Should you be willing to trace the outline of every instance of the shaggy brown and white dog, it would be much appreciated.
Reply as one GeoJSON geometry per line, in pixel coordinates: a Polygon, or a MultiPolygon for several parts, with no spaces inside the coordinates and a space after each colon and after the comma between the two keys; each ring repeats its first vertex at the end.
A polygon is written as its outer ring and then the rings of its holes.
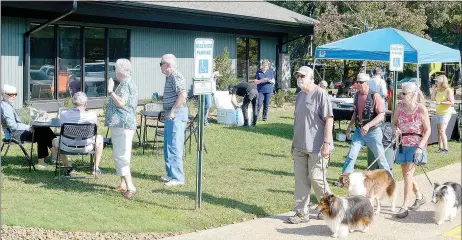
{"type": "Polygon", "coordinates": [[[363,196],[337,197],[331,194],[326,194],[321,199],[316,209],[322,213],[329,229],[334,233],[330,236],[335,238],[340,237],[348,237],[348,232],[352,232],[358,230],[362,232],[366,232],[370,223],[372,222],[374,214],[374,210],[369,199],[363,196]]]}
{"type": "Polygon", "coordinates": [[[386,197],[391,201],[391,211],[395,213],[395,199],[396,183],[391,174],[387,170],[379,169],[378,170],[366,171],[365,172],[345,173],[341,175],[339,180],[340,184],[340,187],[347,189],[350,195],[360,195],[369,198],[372,204],[375,198],[377,205],[376,214],[379,214],[381,207],[380,200],[386,197]]]}

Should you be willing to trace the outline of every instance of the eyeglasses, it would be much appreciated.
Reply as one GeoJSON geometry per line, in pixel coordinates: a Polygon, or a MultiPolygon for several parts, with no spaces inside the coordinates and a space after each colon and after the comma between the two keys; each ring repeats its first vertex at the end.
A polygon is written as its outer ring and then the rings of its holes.
{"type": "Polygon", "coordinates": [[[13,96],[17,96],[17,93],[7,93],[8,96],[12,97],[13,96]]]}
{"type": "Polygon", "coordinates": [[[160,67],[164,66],[162,65],[166,63],[164,62],[160,62],[160,67]]]}
{"type": "Polygon", "coordinates": [[[404,96],[407,94],[414,93],[412,92],[401,92],[400,94],[404,96]]]}
{"type": "Polygon", "coordinates": [[[357,81],[357,83],[361,85],[367,82],[363,81],[357,81]]]}
{"type": "Polygon", "coordinates": [[[299,78],[305,78],[305,75],[300,74],[296,76],[297,80],[299,78]]]}

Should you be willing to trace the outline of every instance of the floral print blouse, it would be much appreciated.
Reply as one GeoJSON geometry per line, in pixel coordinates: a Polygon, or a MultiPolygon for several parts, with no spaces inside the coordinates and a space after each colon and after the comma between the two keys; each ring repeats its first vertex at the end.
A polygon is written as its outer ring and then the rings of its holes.
{"type": "Polygon", "coordinates": [[[129,77],[121,82],[114,92],[117,96],[122,98],[125,102],[125,106],[121,108],[118,108],[110,96],[106,111],[105,120],[105,125],[109,127],[136,130],[137,126],[136,117],[136,109],[138,101],[138,92],[137,87],[131,79],[129,77]]]}

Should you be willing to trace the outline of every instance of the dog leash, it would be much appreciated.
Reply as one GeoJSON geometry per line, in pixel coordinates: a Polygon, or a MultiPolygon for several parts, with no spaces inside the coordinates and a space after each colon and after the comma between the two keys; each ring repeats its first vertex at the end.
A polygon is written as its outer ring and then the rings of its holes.
{"type": "MultiPolygon", "coordinates": [[[[374,164],[384,155],[386,150],[392,146],[394,144],[398,145],[402,143],[401,142],[398,144],[394,141],[396,141],[396,136],[392,141],[374,161],[367,167],[365,171],[368,171],[372,166],[374,164]]],[[[396,155],[396,149],[395,151],[395,157],[396,155]]]]}

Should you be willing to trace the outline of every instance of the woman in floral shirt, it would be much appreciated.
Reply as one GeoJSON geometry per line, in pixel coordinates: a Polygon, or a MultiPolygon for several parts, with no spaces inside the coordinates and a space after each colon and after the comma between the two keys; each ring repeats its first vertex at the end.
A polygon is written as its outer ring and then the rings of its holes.
{"type": "Polygon", "coordinates": [[[396,128],[397,136],[402,135],[402,148],[396,158],[396,163],[401,165],[404,182],[404,200],[403,205],[399,211],[394,216],[398,218],[404,218],[408,216],[408,210],[417,210],[425,201],[423,194],[421,193],[413,176],[415,169],[414,158],[427,158],[426,145],[431,132],[430,121],[428,111],[424,104],[425,98],[415,83],[404,83],[400,94],[402,101],[397,106],[393,115],[393,122],[396,128]],[[413,191],[416,197],[415,203],[412,206],[408,207],[412,193],[413,191]]]}
{"type": "Polygon", "coordinates": [[[121,182],[117,189],[124,192],[124,197],[129,198],[133,197],[136,191],[135,185],[133,185],[130,168],[130,164],[133,136],[136,130],[136,110],[138,98],[138,91],[136,86],[131,79],[131,64],[129,60],[125,59],[118,59],[115,66],[116,70],[116,80],[120,82],[117,88],[114,91],[114,82],[111,77],[108,82],[108,92],[109,100],[106,113],[105,125],[111,128],[111,136],[113,147],[113,156],[117,173],[121,178],[121,182]]]}

